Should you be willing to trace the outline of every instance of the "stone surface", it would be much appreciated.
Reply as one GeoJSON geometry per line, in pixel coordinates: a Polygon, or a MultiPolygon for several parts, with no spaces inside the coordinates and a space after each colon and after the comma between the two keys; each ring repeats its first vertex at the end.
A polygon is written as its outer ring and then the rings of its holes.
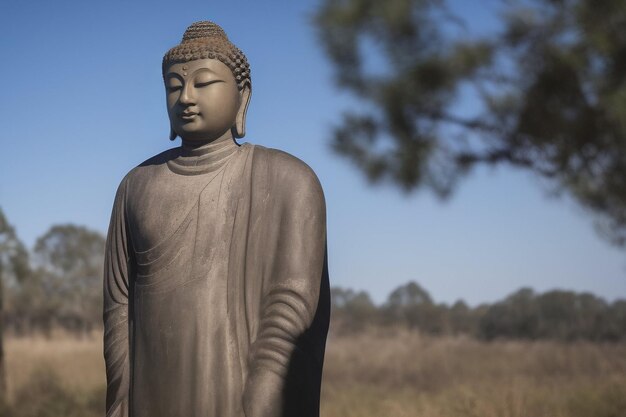
{"type": "Polygon", "coordinates": [[[329,315],[329,290],[326,251],[325,204],[322,189],[313,171],[300,160],[281,151],[234,141],[245,134],[245,117],[251,92],[250,69],[244,54],[230,43],[219,26],[201,21],[188,28],[182,43],[165,54],[163,69],[172,139],[181,136],[182,145],[152,157],[128,173],[121,183],[116,196],[107,241],[104,284],[104,350],[107,374],[107,416],[158,417],[221,417],[318,416],[321,377],[329,315]]]}

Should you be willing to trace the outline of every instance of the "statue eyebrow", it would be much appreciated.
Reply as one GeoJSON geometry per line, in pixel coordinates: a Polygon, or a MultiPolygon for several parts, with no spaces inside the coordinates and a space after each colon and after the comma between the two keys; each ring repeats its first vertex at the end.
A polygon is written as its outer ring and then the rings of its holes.
{"type": "Polygon", "coordinates": [[[188,76],[192,77],[196,75],[198,72],[207,71],[219,77],[221,77],[219,73],[209,68],[205,67],[202,67],[195,70],[189,74],[187,73],[188,69],[183,69],[181,70],[182,74],[180,72],[174,71],[168,71],[168,72],[165,76],[166,79],[173,78],[178,78],[182,81],[184,81],[184,76],[188,76]]]}
{"type": "Polygon", "coordinates": [[[183,77],[178,73],[174,72],[168,72],[165,76],[166,79],[175,78],[177,78],[181,80],[182,81],[184,81],[183,77]]]}
{"type": "Polygon", "coordinates": [[[190,75],[193,76],[202,71],[208,71],[217,76],[219,76],[219,74],[215,71],[209,68],[203,67],[202,67],[193,71],[190,75]]]}

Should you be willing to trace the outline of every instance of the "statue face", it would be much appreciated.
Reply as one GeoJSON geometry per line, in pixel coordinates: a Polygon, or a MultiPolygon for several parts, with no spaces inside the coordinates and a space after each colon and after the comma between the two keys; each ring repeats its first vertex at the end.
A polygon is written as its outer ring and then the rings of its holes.
{"type": "Polygon", "coordinates": [[[235,123],[242,100],[236,81],[229,68],[218,59],[201,59],[183,63],[172,64],[166,71],[165,80],[168,113],[171,125],[175,132],[182,138],[186,140],[214,140],[220,137],[231,129],[235,123]]]}

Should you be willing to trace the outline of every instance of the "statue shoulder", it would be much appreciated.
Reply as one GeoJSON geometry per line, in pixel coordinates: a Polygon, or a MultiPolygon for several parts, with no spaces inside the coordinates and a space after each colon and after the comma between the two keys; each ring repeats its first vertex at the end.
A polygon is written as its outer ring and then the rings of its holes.
{"type": "Polygon", "coordinates": [[[286,185],[301,185],[305,184],[321,188],[318,177],[310,166],[300,159],[288,153],[281,150],[255,145],[254,162],[256,166],[264,165],[271,176],[276,180],[286,183],[286,185]]]}
{"type": "Polygon", "coordinates": [[[155,177],[156,172],[166,167],[167,161],[176,156],[176,152],[178,148],[171,148],[147,159],[129,171],[120,183],[120,188],[125,185],[139,181],[142,183],[155,177]]]}
{"type": "Polygon", "coordinates": [[[166,165],[168,161],[176,157],[178,154],[180,147],[175,147],[162,152],[149,158],[131,170],[129,174],[134,172],[136,176],[145,171],[150,171],[166,165]]]}
{"type": "Polygon", "coordinates": [[[298,158],[286,152],[277,149],[267,148],[259,145],[255,145],[254,157],[253,162],[255,175],[267,173],[269,181],[275,189],[285,190],[281,194],[289,200],[305,199],[310,201],[317,200],[324,206],[324,194],[319,180],[317,176],[310,166],[298,158]]]}

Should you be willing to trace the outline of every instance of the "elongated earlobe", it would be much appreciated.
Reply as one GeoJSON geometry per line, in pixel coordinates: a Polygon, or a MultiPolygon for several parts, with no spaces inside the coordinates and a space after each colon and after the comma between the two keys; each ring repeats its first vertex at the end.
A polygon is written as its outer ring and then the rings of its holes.
{"type": "Polygon", "coordinates": [[[169,139],[172,141],[176,139],[177,135],[177,134],[171,126],[170,127],[170,134],[169,139]]]}
{"type": "Polygon", "coordinates": [[[233,136],[236,138],[243,138],[245,135],[245,128],[246,116],[251,96],[251,86],[248,84],[246,84],[241,91],[241,96],[242,100],[240,106],[236,119],[235,125],[233,131],[233,136]]]}

